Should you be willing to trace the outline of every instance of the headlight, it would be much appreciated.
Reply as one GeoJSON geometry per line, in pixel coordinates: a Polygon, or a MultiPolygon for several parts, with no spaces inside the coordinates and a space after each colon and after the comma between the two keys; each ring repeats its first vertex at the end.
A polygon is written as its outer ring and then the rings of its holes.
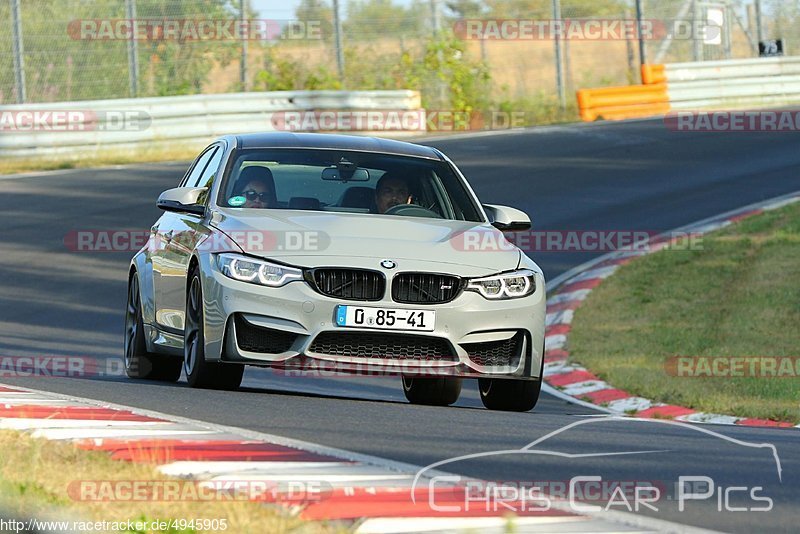
{"type": "Polygon", "coordinates": [[[303,279],[303,274],[301,270],[260,260],[237,254],[226,253],[217,255],[217,264],[222,273],[232,279],[272,287],[280,287],[290,282],[303,279]]]}
{"type": "Polygon", "coordinates": [[[528,296],[536,291],[536,275],[534,271],[526,269],[477,279],[473,279],[468,282],[467,290],[476,291],[487,299],[496,300],[518,298],[528,296]]]}

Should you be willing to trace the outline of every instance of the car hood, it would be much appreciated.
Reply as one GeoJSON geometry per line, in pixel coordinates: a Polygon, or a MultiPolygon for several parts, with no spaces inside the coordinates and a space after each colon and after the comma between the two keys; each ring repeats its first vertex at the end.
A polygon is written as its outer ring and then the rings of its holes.
{"type": "Polygon", "coordinates": [[[429,263],[428,268],[435,270],[434,264],[447,264],[463,268],[447,270],[465,275],[476,276],[515,269],[519,265],[520,251],[506,241],[502,233],[487,223],[481,223],[381,215],[288,210],[241,210],[219,209],[213,216],[212,225],[223,232],[245,252],[259,257],[270,258],[301,267],[313,267],[321,265],[365,265],[378,267],[374,260],[403,261],[403,265],[429,263]]]}

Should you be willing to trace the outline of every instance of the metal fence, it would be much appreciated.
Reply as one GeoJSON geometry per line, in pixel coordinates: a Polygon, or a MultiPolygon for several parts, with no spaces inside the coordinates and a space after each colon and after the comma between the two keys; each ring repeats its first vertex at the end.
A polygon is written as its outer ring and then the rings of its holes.
{"type": "Polygon", "coordinates": [[[0,0],[0,67],[0,104],[238,92],[244,91],[344,89],[348,90],[415,89],[422,91],[423,104],[430,109],[512,106],[522,101],[553,103],[560,96],[571,101],[574,88],[637,83],[640,47],[650,63],[758,57],[758,40],[783,39],[785,54],[800,53],[800,8],[794,0],[582,0],[474,1],[420,0],[393,3],[389,0],[302,0],[290,21],[268,7],[257,12],[246,0],[0,0]],[[563,38],[458,38],[464,20],[634,20],[638,12],[642,20],[656,21],[660,32],[641,43],[636,38],[568,36],[563,38]],[[242,38],[225,26],[245,20],[251,27],[263,23],[261,35],[242,38]],[[149,21],[139,38],[126,38],[119,21],[149,21]],[[720,25],[719,36],[684,34],[670,30],[720,25]],[[183,31],[209,20],[223,23],[211,28],[212,39],[183,31]],[[170,21],[180,27],[172,35],[158,22],[170,21]]]}
{"type": "MultiPolygon", "coordinates": [[[[780,2],[758,1],[683,0],[667,2],[654,0],[645,0],[643,4],[644,18],[675,22],[670,26],[674,32],[647,44],[647,60],[654,64],[693,61],[707,61],[755,57],[759,55],[758,42],[770,38],[788,37],[777,26],[777,17],[781,16],[780,2]],[[761,21],[761,31],[757,28],[761,21]],[[692,32],[692,38],[686,38],[692,32]]],[[[793,49],[798,50],[793,40],[789,39],[793,49]]]]}

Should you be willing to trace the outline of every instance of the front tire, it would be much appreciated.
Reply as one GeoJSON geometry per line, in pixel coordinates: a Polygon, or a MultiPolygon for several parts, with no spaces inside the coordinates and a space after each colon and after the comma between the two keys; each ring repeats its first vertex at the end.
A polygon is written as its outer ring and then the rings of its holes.
{"type": "Polygon", "coordinates": [[[541,379],[532,380],[490,379],[479,379],[479,389],[482,402],[487,409],[502,411],[525,412],[532,410],[537,404],[541,389],[541,379]]]}
{"type": "Polygon", "coordinates": [[[422,378],[403,376],[402,381],[404,393],[409,403],[416,404],[438,406],[448,406],[453,404],[458,400],[462,386],[462,380],[459,378],[422,378]]]}
{"type": "Polygon", "coordinates": [[[542,382],[544,375],[544,344],[542,344],[539,378],[530,380],[500,379],[479,379],[478,382],[480,395],[482,402],[487,409],[501,411],[526,412],[534,409],[540,396],[542,382]]]}
{"type": "Polygon", "coordinates": [[[202,287],[199,272],[196,267],[190,273],[186,304],[186,319],[184,331],[184,357],[183,366],[190,387],[212,389],[235,390],[240,386],[243,377],[244,365],[206,362],[205,352],[202,287]]]}
{"type": "Polygon", "coordinates": [[[127,376],[131,378],[149,379],[170,382],[175,382],[179,379],[182,367],[180,359],[151,353],[147,351],[142,314],[141,299],[139,289],[138,276],[134,273],[129,280],[125,322],[124,359],[124,363],[127,376]]]}

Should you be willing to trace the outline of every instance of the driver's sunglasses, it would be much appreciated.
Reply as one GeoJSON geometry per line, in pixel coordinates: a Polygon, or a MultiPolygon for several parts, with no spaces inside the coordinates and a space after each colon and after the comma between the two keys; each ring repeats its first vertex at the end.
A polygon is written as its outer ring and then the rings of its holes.
{"type": "Polygon", "coordinates": [[[271,198],[271,194],[268,192],[259,192],[252,190],[242,192],[248,201],[254,201],[257,199],[264,203],[268,202],[271,198]]]}

